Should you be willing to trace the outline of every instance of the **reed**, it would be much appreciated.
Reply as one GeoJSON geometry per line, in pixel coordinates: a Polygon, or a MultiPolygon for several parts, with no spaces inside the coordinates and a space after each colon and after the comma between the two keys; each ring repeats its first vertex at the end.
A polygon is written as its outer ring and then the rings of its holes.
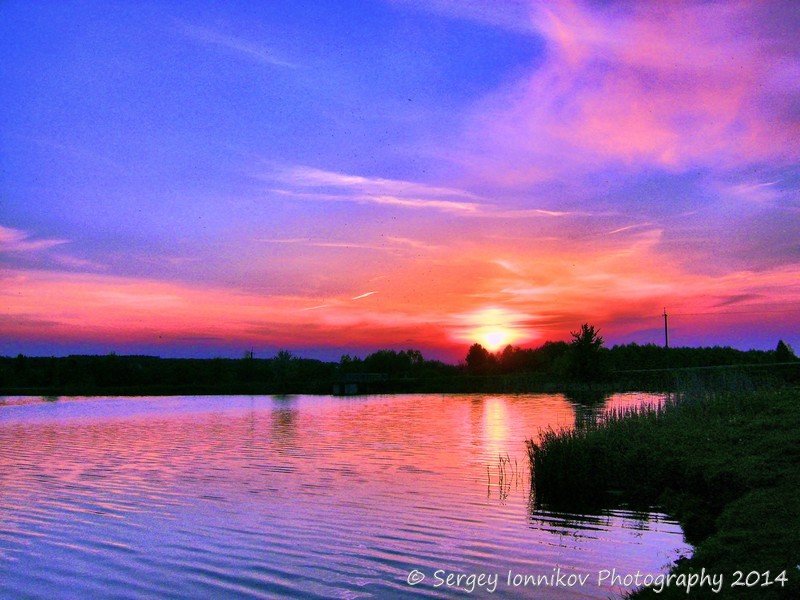
{"type": "Polygon", "coordinates": [[[492,469],[487,464],[487,488],[488,494],[491,498],[493,485],[496,488],[498,497],[501,501],[505,501],[512,488],[518,489],[522,487],[524,490],[527,483],[526,478],[526,471],[520,468],[516,457],[512,458],[508,453],[504,454],[498,454],[498,460],[495,469],[497,476],[495,485],[495,480],[492,475],[492,469]]]}
{"type": "MultiPolygon", "coordinates": [[[[688,387],[659,406],[608,411],[595,421],[574,429],[546,430],[527,443],[535,503],[553,508],[581,505],[606,506],[623,503],[639,508],[661,506],[680,520],[688,540],[698,547],[694,556],[678,568],[687,569],[701,567],[725,569],[729,577],[735,570],[752,569],[770,570],[774,574],[788,568],[792,593],[798,592],[797,550],[800,546],[800,399],[798,388],[756,391],[732,381],[728,389],[716,390],[701,385],[688,387]]],[[[758,589],[759,597],[793,597],[786,589],[758,589]]],[[[747,597],[746,590],[731,597],[747,597]]]]}

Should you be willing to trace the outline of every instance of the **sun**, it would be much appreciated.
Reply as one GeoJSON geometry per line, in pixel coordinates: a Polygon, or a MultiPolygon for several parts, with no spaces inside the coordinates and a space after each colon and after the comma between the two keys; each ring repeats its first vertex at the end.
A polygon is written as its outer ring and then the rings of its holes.
{"type": "Polygon", "coordinates": [[[476,333],[480,343],[490,351],[494,352],[507,345],[511,342],[514,336],[510,330],[499,327],[495,327],[493,328],[485,328],[476,333]]]}
{"type": "Polygon", "coordinates": [[[490,352],[497,352],[508,345],[512,345],[522,339],[530,338],[530,333],[522,324],[528,319],[527,315],[516,313],[500,307],[487,307],[459,316],[463,324],[461,330],[457,335],[458,339],[471,343],[478,343],[490,352]]]}

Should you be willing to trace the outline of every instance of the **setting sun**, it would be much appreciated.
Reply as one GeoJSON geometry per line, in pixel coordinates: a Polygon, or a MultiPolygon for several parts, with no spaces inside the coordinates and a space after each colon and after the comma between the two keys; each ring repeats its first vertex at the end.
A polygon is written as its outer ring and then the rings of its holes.
{"type": "Polygon", "coordinates": [[[499,328],[481,330],[478,334],[478,342],[491,351],[496,351],[510,343],[514,336],[510,330],[499,328]]]}
{"type": "Polygon", "coordinates": [[[477,342],[491,352],[495,352],[509,344],[513,344],[523,338],[528,338],[529,334],[523,324],[529,317],[523,314],[515,313],[503,308],[491,307],[463,315],[462,319],[464,323],[463,338],[471,343],[477,342]]]}

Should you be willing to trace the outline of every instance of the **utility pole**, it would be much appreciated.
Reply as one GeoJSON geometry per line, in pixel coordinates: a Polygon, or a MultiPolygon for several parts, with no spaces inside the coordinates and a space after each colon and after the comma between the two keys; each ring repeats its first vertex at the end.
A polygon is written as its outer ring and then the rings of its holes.
{"type": "Polygon", "coordinates": [[[665,348],[669,348],[669,344],[668,323],[668,315],[666,311],[666,308],[664,308],[663,316],[664,320],[664,328],[665,344],[665,348]]]}

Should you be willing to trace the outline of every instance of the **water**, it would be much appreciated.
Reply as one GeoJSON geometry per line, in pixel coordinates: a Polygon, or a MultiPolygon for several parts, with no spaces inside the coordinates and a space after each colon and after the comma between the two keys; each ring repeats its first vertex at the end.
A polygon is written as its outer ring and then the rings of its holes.
{"type": "MultiPolygon", "coordinates": [[[[436,584],[435,570],[469,574],[499,574],[493,597],[604,598],[624,588],[596,585],[600,569],[660,574],[679,553],[689,553],[678,525],[661,514],[614,510],[591,516],[537,511],[531,505],[524,441],[546,426],[567,426],[591,416],[559,395],[408,395],[347,398],[301,396],[285,397],[202,396],[135,398],[78,398],[50,401],[40,398],[0,398],[0,598],[44,598],[405,597],[411,594],[468,597],[466,592],[436,584]],[[566,573],[591,575],[585,586],[538,588],[507,586],[507,573],[548,575],[559,567],[566,573]],[[507,453],[513,464],[500,486],[498,457],[507,453]],[[407,575],[416,568],[428,577],[416,587],[408,586],[407,575]]],[[[657,402],[656,396],[626,394],[612,397],[605,406],[657,402]]],[[[489,595],[477,587],[472,596],[489,595]]]]}

